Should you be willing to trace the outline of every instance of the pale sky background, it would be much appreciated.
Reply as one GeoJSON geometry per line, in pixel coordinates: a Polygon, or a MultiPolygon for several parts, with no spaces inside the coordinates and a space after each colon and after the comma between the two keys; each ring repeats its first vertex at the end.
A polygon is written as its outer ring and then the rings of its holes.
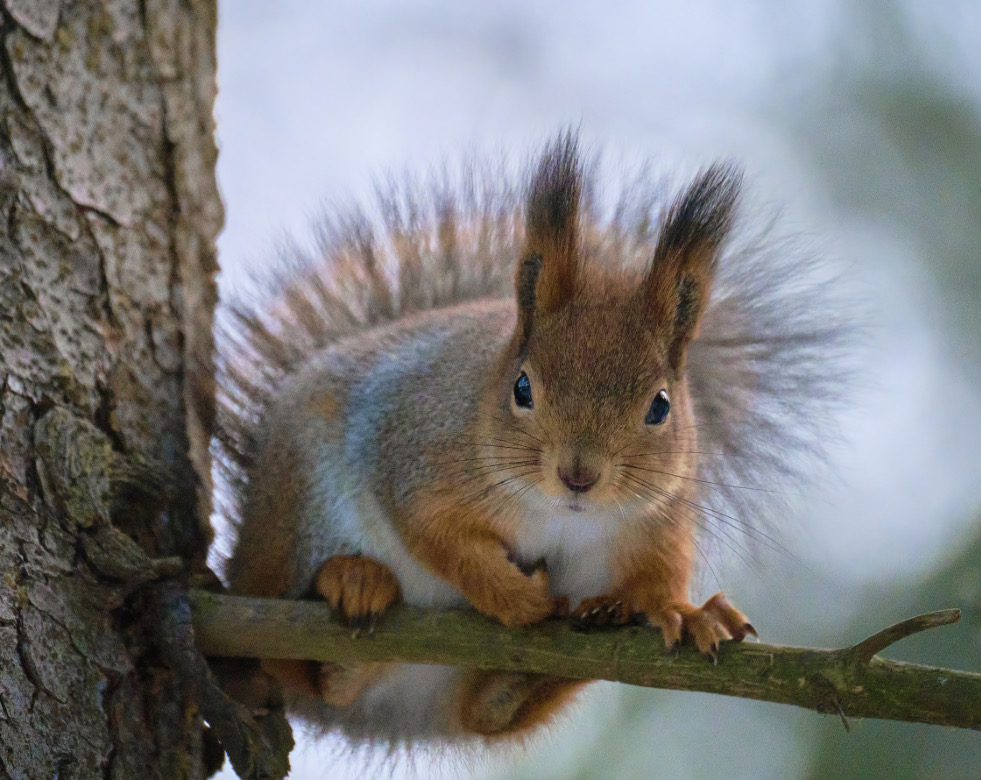
{"type": "MultiPolygon", "coordinates": [[[[959,365],[942,294],[918,260],[920,250],[902,225],[850,217],[827,189],[806,146],[808,133],[832,141],[862,132],[850,115],[797,115],[793,106],[808,106],[823,74],[834,73],[839,56],[863,57],[861,40],[842,43],[842,18],[836,1],[717,3],[660,3],[394,2],[337,3],[237,0],[221,3],[219,28],[218,173],[228,219],[219,243],[223,290],[233,289],[249,266],[265,263],[284,234],[303,238],[319,207],[369,195],[373,179],[391,170],[424,172],[431,165],[477,149],[493,154],[504,147],[524,154],[565,124],[580,124],[586,142],[628,160],[650,158],[694,165],[727,156],[743,162],[758,197],[784,205],[787,224],[804,232],[849,273],[866,296],[869,333],[866,374],[841,422],[843,442],[836,452],[837,480],[789,523],[782,540],[794,557],[763,554],[764,582],[727,560],[719,567],[724,586],[770,642],[807,645],[850,621],[864,591],[888,581],[913,581],[935,568],[957,535],[968,533],[981,501],[981,459],[976,456],[981,421],[981,397],[973,377],[959,365]]],[[[804,768],[795,746],[815,715],[798,710],[698,695],[661,693],[648,721],[629,726],[658,747],[657,777],[722,777],[734,742],[766,745],[765,751],[750,751],[727,776],[794,777],[804,768]],[[709,742],[672,739],[667,727],[716,736],[709,742]]],[[[941,77],[951,77],[975,112],[981,104],[981,17],[968,2],[905,5],[919,36],[929,44],[917,51],[941,77]]],[[[645,696],[606,685],[560,732],[549,736],[551,776],[562,777],[563,761],[576,763],[607,717],[645,696]]],[[[303,742],[293,759],[295,780],[367,776],[361,759],[337,760],[341,746],[303,742]]],[[[622,777],[651,777],[650,765],[619,770],[622,777]]],[[[614,735],[628,746],[629,734],[614,735]]]]}

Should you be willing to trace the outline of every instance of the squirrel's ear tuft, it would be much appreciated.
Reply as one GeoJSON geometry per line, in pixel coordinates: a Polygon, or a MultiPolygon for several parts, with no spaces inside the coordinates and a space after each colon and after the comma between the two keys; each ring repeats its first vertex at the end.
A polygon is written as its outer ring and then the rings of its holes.
{"type": "Polygon", "coordinates": [[[581,260],[579,220],[583,185],[583,169],[579,154],[578,134],[570,129],[548,144],[531,179],[526,202],[526,242],[516,275],[516,288],[520,319],[519,326],[529,330],[534,310],[552,312],[570,302],[576,294],[581,260]]]}
{"type": "Polygon", "coordinates": [[[716,164],[703,171],[670,208],[665,216],[652,263],[644,282],[643,291],[656,323],[666,326],[670,334],[669,363],[673,369],[680,370],[684,365],[688,345],[695,336],[700,319],[708,299],[720,249],[732,227],[742,179],[741,170],[729,164],[716,164]]]}

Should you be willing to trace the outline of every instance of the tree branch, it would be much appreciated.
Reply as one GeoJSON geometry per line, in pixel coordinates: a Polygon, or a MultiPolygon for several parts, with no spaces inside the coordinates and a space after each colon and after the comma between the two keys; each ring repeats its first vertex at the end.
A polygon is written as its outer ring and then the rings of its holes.
{"type": "Polygon", "coordinates": [[[875,653],[907,635],[959,620],[960,610],[945,610],[899,623],[850,648],[831,650],[726,643],[721,650],[717,667],[685,647],[677,658],[667,654],[657,634],[638,626],[587,633],[574,632],[567,621],[550,621],[527,628],[509,629],[473,612],[425,610],[404,606],[392,610],[379,623],[371,636],[359,635],[331,620],[331,611],[324,603],[255,599],[192,591],[190,595],[197,645],[206,656],[297,659],[346,662],[362,660],[444,664],[548,674],[567,678],[608,680],[649,687],[706,692],[795,705],[842,717],[865,717],[934,724],[981,730],[981,674],[880,659],[875,653]]]}

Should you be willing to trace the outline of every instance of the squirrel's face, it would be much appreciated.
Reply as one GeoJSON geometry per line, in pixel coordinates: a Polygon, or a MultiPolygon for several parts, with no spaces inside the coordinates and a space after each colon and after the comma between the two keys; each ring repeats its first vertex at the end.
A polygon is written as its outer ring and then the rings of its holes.
{"type": "Polygon", "coordinates": [[[574,510],[614,507],[642,502],[653,507],[690,496],[698,450],[683,371],[688,350],[708,299],[720,247],[729,232],[739,185],[739,174],[726,166],[714,166],[704,171],[664,213],[645,268],[632,270],[627,257],[597,263],[582,205],[583,175],[575,136],[570,133],[554,142],[543,155],[530,183],[525,222],[525,245],[515,273],[516,326],[510,351],[504,362],[486,438],[486,472],[493,474],[496,486],[510,486],[517,492],[543,495],[574,510]]]}
{"type": "Polygon", "coordinates": [[[679,491],[681,482],[694,476],[696,448],[684,378],[668,364],[668,348],[657,329],[652,329],[645,309],[629,300],[598,305],[571,306],[536,322],[535,330],[511,375],[502,379],[499,398],[500,425],[493,442],[499,458],[516,461],[516,488],[539,492],[557,506],[577,511],[630,506],[638,502],[656,504],[679,491]]]}

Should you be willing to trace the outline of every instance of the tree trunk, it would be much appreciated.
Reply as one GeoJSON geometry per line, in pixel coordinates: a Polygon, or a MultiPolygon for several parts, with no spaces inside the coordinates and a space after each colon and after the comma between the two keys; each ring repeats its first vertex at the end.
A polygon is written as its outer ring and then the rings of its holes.
{"type": "Polygon", "coordinates": [[[209,535],[210,475],[208,444],[213,418],[212,317],[215,300],[215,238],[223,219],[214,174],[215,0],[0,0],[0,552],[0,778],[202,778],[202,719],[185,683],[158,659],[138,584],[153,576],[131,538],[152,558],[178,555],[193,569],[203,567],[209,535]]]}

